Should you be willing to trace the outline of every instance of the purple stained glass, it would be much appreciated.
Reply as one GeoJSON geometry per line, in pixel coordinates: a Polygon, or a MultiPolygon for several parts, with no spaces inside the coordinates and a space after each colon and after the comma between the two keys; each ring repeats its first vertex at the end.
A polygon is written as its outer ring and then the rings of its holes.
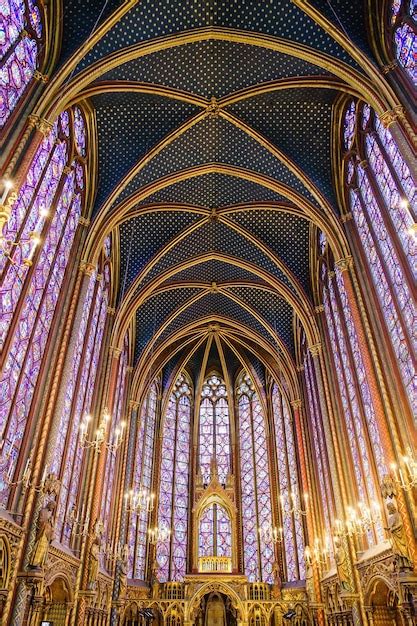
{"type": "Polygon", "coordinates": [[[389,214],[397,233],[413,274],[417,276],[417,246],[414,238],[410,236],[410,230],[413,225],[413,220],[410,212],[408,208],[403,202],[404,198],[393,176],[389,166],[384,157],[376,137],[372,134],[366,135],[366,150],[368,159],[380,191],[385,201],[389,214]]]}
{"type": "Polygon", "coordinates": [[[408,23],[404,23],[394,31],[394,40],[397,60],[409,76],[414,85],[417,85],[417,36],[416,29],[408,23]]]}
{"type": "MultiPolygon", "coordinates": [[[[117,455],[117,448],[111,448],[107,453],[105,475],[103,489],[103,494],[100,519],[104,522],[104,534],[109,542],[111,539],[112,521],[111,508],[112,500],[116,490],[114,482],[116,469],[117,455]]],[[[121,425],[125,406],[125,395],[126,373],[128,358],[128,339],[125,338],[124,345],[124,349],[120,356],[118,374],[116,388],[116,396],[114,404],[114,410],[110,425],[109,444],[114,445],[116,441],[116,434],[121,425]]]]}
{"type": "MultiPolygon", "coordinates": [[[[373,450],[375,456],[378,472],[383,476],[385,465],[375,421],[374,411],[364,370],[361,356],[358,352],[357,338],[345,292],[338,273],[337,285],[342,291],[344,317],[349,341],[353,354],[353,359],[352,363],[345,337],[344,325],[341,319],[335,290],[332,281],[328,281],[328,287],[323,291],[326,317],[342,402],[358,491],[359,500],[368,504],[372,501],[378,501],[378,494],[371,465],[369,449],[365,429],[367,428],[371,440],[375,446],[373,450]],[[357,396],[356,387],[357,382],[361,393],[361,398],[357,396]],[[363,412],[361,406],[361,400],[363,404],[363,412]]],[[[375,541],[374,533],[368,532],[368,542],[372,545],[375,541]]],[[[379,540],[383,533],[378,524],[376,529],[379,540]]]]}
{"type": "Polygon", "coordinates": [[[0,32],[0,128],[2,128],[16,107],[31,81],[38,64],[38,52],[41,46],[42,28],[42,22],[39,8],[35,2],[29,2],[27,9],[23,0],[1,0],[0,5],[0,14],[2,25],[0,32]],[[30,36],[23,36],[25,29],[33,30],[30,36]]]}
{"type": "MultiPolygon", "coordinates": [[[[157,413],[157,406],[158,390],[155,381],[151,386],[142,406],[136,439],[132,488],[134,493],[145,492],[150,494],[152,490],[153,462],[157,413]]],[[[149,513],[146,509],[142,509],[136,514],[131,514],[130,519],[128,539],[130,559],[129,564],[129,577],[144,580],[146,571],[146,554],[149,519],[149,513]]]]}
{"type": "MultiPolygon", "coordinates": [[[[315,377],[315,369],[311,354],[307,353],[304,363],[304,372],[307,394],[313,444],[314,457],[318,480],[317,481],[321,497],[322,509],[325,526],[325,530],[328,537],[332,536],[332,522],[335,516],[332,495],[332,488],[327,453],[327,449],[324,432],[324,419],[321,410],[320,400],[315,377]]],[[[332,549],[332,543],[330,542],[330,549],[332,549]]]]}
{"type": "Polygon", "coordinates": [[[200,517],[199,534],[199,557],[209,557],[213,556],[226,557],[232,558],[232,542],[231,521],[227,512],[223,506],[216,502],[205,509],[200,517]]]}
{"type": "Polygon", "coordinates": [[[158,511],[158,523],[160,527],[171,530],[171,535],[157,543],[156,551],[158,563],[158,578],[162,583],[168,580],[179,581],[184,579],[187,569],[188,520],[189,498],[189,484],[191,403],[190,398],[190,386],[185,376],[181,373],[174,386],[174,390],[170,397],[163,423],[160,487],[158,511]]]}
{"type": "Polygon", "coordinates": [[[79,108],[75,106],[74,111],[74,130],[75,142],[77,150],[80,155],[84,157],[86,152],[86,135],[84,118],[79,108]]]}
{"type": "Polygon", "coordinates": [[[205,484],[210,481],[211,467],[211,462],[215,458],[217,465],[218,476],[221,483],[225,483],[230,469],[230,434],[229,411],[225,383],[216,375],[212,375],[205,382],[202,389],[202,399],[200,407],[199,426],[199,467],[205,484]]]}
{"type": "Polygon", "coordinates": [[[7,472],[12,473],[14,465],[10,457],[17,456],[24,433],[32,399],[34,394],[48,336],[70,252],[81,211],[81,198],[76,192],[74,175],[71,171],[66,178],[57,202],[56,210],[45,236],[45,240],[33,273],[10,348],[0,384],[1,393],[0,416],[0,426],[5,442],[2,459],[0,460],[1,486],[1,504],[6,507],[8,494],[5,478],[7,472]]]}
{"type": "Polygon", "coordinates": [[[349,106],[346,112],[344,122],[344,143],[346,149],[350,150],[353,142],[355,130],[356,120],[356,104],[353,100],[349,106]]]}
{"type": "Polygon", "coordinates": [[[359,170],[358,174],[359,186],[363,203],[357,192],[350,191],[350,204],[365,255],[367,256],[368,264],[397,359],[403,382],[406,388],[413,414],[417,416],[417,382],[412,353],[412,347],[416,348],[416,337],[417,316],[413,299],[410,292],[407,281],[385,225],[377,202],[373,194],[366,172],[359,170]],[[391,283],[394,287],[394,294],[387,278],[381,260],[385,263],[391,283]],[[369,223],[366,217],[364,211],[365,207],[369,217],[369,223]]]}
{"type": "Polygon", "coordinates": [[[56,529],[56,535],[64,545],[71,545],[71,534],[73,529],[68,519],[73,507],[77,505],[77,498],[80,486],[81,470],[84,459],[84,450],[79,444],[79,429],[81,421],[85,415],[91,413],[93,393],[101,349],[105,323],[107,315],[108,295],[108,285],[100,281],[97,285],[95,293],[95,300],[88,328],[88,340],[83,349],[83,354],[77,376],[77,384],[76,393],[72,399],[71,408],[70,430],[68,434],[68,446],[65,454],[60,461],[60,469],[58,474],[61,479],[61,487],[57,510],[56,529]]]}
{"type": "Polygon", "coordinates": [[[244,570],[250,582],[261,581],[271,583],[274,558],[274,549],[272,543],[259,534],[259,529],[271,524],[272,512],[269,473],[268,447],[267,443],[263,408],[249,376],[244,374],[238,388],[239,438],[240,453],[242,517],[244,544],[244,570]]]}

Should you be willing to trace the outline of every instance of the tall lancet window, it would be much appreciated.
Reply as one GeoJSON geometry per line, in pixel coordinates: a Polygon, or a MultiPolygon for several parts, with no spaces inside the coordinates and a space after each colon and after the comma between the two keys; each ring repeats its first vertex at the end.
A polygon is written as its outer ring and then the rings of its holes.
{"type": "Polygon", "coordinates": [[[219,376],[212,374],[205,382],[202,389],[202,397],[200,406],[199,425],[199,468],[205,485],[210,482],[212,461],[216,461],[218,476],[220,482],[225,484],[227,476],[230,471],[230,432],[229,411],[226,386],[219,376]]]}
{"type": "Polygon", "coordinates": [[[286,580],[293,581],[305,578],[304,541],[303,523],[300,515],[292,512],[294,505],[300,508],[305,506],[299,486],[293,426],[290,411],[287,400],[280,392],[278,386],[274,384],[272,390],[272,400],[278,467],[278,481],[284,545],[284,556],[286,568],[286,580]]]}
{"type": "Polygon", "coordinates": [[[8,494],[7,483],[15,478],[14,473],[21,445],[27,429],[49,335],[55,317],[54,313],[65,284],[66,272],[84,202],[86,128],[81,110],[77,108],[62,113],[36,151],[12,209],[10,218],[4,230],[5,238],[13,242],[9,256],[0,251],[0,347],[6,356],[0,376],[0,438],[3,442],[0,461],[0,504],[6,507],[8,494]]]}
{"type": "Polygon", "coordinates": [[[417,31],[416,21],[417,15],[415,0],[392,0],[391,7],[391,20],[396,59],[414,85],[417,85],[417,67],[416,63],[417,31]]]}
{"type": "Polygon", "coordinates": [[[412,354],[417,347],[415,332],[417,313],[412,295],[413,283],[412,275],[417,274],[417,245],[411,232],[417,207],[417,197],[416,186],[389,130],[384,128],[379,119],[367,105],[358,106],[352,101],[347,110],[344,121],[345,157],[345,173],[347,189],[347,199],[355,224],[362,253],[370,274],[399,369],[399,377],[404,385],[413,414],[417,417],[417,378],[412,354]]]}
{"type": "Polygon", "coordinates": [[[94,409],[94,394],[97,373],[102,355],[102,351],[110,293],[111,274],[110,269],[110,261],[103,254],[100,265],[101,274],[93,273],[83,305],[82,319],[78,330],[74,355],[72,361],[59,426],[51,470],[61,481],[55,530],[55,537],[65,545],[71,545],[72,539],[77,530],[73,519],[81,513],[80,495],[82,484],[85,451],[80,442],[80,426],[85,417],[92,414],[94,409]]]}
{"type": "MultiPolygon", "coordinates": [[[[334,364],[335,377],[345,420],[346,433],[349,444],[354,474],[359,501],[370,508],[377,505],[379,498],[379,485],[387,471],[368,380],[366,374],[355,325],[341,275],[338,269],[330,274],[324,262],[322,266],[323,296],[326,322],[330,341],[330,351],[334,364]]],[[[368,533],[368,541],[371,545],[383,539],[384,535],[381,524],[377,523],[374,530],[368,533]]]]}
{"type": "Polygon", "coordinates": [[[178,377],[169,399],[166,412],[163,418],[162,431],[161,468],[158,516],[158,523],[161,528],[171,530],[170,535],[158,543],[156,552],[158,561],[160,582],[182,580],[186,574],[187,564],[190,458],[191,408],[191,389],[190,384],[184,373],[178,377]]]}
{"type": "MultiPolygon", "coordinates": [[[[158,383],[153,383],[142,405],[136,436],[132,489],[134,494],[142,494],[145,500],[151,497],[153,473],[153,465],[156,429],[158,396],[158,383]]],[[[130,516],[128,541],[129,547],[129,578],[145,579],[146,573],[146,555],[149,518],[149,513],[146,506],[130,516]]]]}
{"type": "Polygon", "coordinates": [[[224,507],[216,502],[206,507],[201,515],[199,525],[199,557],[209,557],[213,556],[222,557],[232,557],[232,533],[230,516],[224,507]]]}
{"type": "Polygon", "coordinates": [[[241,504],[242,510],[244,571],[250,582],[258,581],[271,582],[274,559],[274,549],[272,543],[258,530],[272,525],[272,512],[267,437],[264,411],[261,402],[251,379],[247,374],[242,374],[237,388],[238,402],[239,444],[241,481],[241,504]]]}
{"type": "Polygon", "coordinates": [[[0,39],[0,64],[1,68],[0,85],[0,127],[2,129],[17,106],[32,80],[39,63],[39,59],[41,55],[43,39],[43,16],[40,9],[41,4],[33,0],[3,0],[0,4],[0,19],[2,26],[2,35],[0,39]]]}

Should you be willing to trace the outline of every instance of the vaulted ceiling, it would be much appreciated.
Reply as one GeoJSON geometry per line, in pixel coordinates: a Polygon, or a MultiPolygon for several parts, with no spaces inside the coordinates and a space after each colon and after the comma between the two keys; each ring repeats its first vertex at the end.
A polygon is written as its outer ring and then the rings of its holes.
{"type": "Polygon", "coordinates": [[[63,40],[58,64],[64,74],[67,102],[88,100],[95,111],[98,169],[93,222],[101,237],[111,230],[118,261],[119,287],[116,301],[121,329],[133,318],[136,325],[135,361],[142,365],[153,360],[164,369],[165,379],[186,362],[198,369],[208,337],[215,331],[230,362],[252,363],[259,376],[274,355],[287,364],[295,362],[295,318],[308,327],[309,340],[314,342],[314,302],[311,275],[311,248],[320,227],[343,248],[333,155],[337,136],[337,108],[341,98],[361,93],[361,85],[371,84],[368,66],[374,64],[366,29],[367,0],[313,0],[308,4],[302,0],[161,0],[64,2],[62,17],[63,40]]]}

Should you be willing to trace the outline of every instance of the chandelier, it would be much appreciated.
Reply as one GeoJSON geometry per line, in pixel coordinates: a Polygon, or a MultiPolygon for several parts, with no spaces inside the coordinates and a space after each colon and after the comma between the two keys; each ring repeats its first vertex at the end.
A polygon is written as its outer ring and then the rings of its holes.
{"type": "Polygon", "coordinates": [[[124,500],[125,498],[125,510],[129,513],[138,514],[142,511],[146,511],[147,513],[151,513],[153,511],[155,503],[155,494],[144,488],[140,488],[136,492],[132,489],[125,493],[124,500]]]}
{"type": "Polygon", "coordinates": [[[373,529],[374,526],[380,523],[382,519],[381,514],[381,508],[378,502],[372,501],[370,506],[367,506],[364,502],[359,501],[356,507],[350,506],[346,508],[346,515],[344,520],[336,519],[335,522],[335,534],[341,536],[341,535],[346,537],[361,536],[366,534],[373,529]]]}
{"type": "Polygon", "coordinates": [[[307,515],[308,501],[308,494],[306,493],[303,494],[304,504],[304,509],[299,500],[297,495],[293,490],[289,494],[289,508],[285,508],[285,497],[282,493],[279,497],[281,508],[283,518],[286,515],[294,515],[294,517],[305,516],[307,515]]]}
{"type": "Polygon", "coordinates": [[[262,542],[268,544],[281,544],[283,541],[283,527],[277,527],[270,525],[266,524],[258,528],[259,535],[262,542]]]}
{"type": "Polygon", "coordinates": [[[114,452],[119,448],[123,440],[124,432],[126,425],[126,421],[121,421],[119,425],[114,429],[113,441],[106,442],[106,435],[110,419],[110,415],[107,408],[105,408],[98,427],[95,432],[93,439],[88,439],[88,431],[91,420],[91,415],[86,414],[80,426],[80,445],[84,448],[93,448],[98,452],[100,452],[103,446],[108,450],[114,452]]]}
{"type": "Polygon", "coordinates": [[[414,457],[410,448],[408,448],[406,455],[402,456],[399,466],[394,462],[390,466],[392,473],[392,477],[396,485],[405,491],[410,491],[417,486],[417,461],[414,457]]]}
{"type": "Polygon", "coordinates": [[[31,266],[35,252],[41,241],[41,233],[46,219],[51,212],[45,207],[40,207],[37,221],[33,230],[29,234],[29,241],[16,241],[12,239],[8,239],[3,233],[4,226],[10,218],[11,210],[13,204],[17,198],[17,194],[14,192],[9,193],[13,188],[13,183],[10,179],[6,179],[3,183],[3,191],[0,200],[0,252],[15,266],[17,261],[13,258],[13,253],[16,248],[21,248],[22,252],[22,265],[31,266]]]}
{"type": "Polygon", "coordinates": [[[148,529],[149,544],[154,545],[160,542],[163,543],[169,538],[171,534],[171,530],[167,527],[163,526],[156,526],[148,529]]]}
{"type": "Polygon", "coordinates": [[[330,551],[330,539],[327,535],[322,546],[322,544],[319,538],[314,539],[313,549],[308,544],[305,548],[305,557],[307,564],[314,565],[312,564],[322,565],[326,565],[329,557],[330,551]]]}

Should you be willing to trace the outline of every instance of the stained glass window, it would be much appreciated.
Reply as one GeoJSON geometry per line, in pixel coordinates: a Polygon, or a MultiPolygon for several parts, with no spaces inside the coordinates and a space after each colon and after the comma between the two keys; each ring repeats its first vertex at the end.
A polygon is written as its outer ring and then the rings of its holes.
{"type": "Polygon", "coordinates": [[[243,374],[237,387],[241,484],[241,502],[242,510],[244,571],[250,582],[258,581],[272,582],[272,571],[274,560],[274,551],[273,544],[258,530],[271,525],[272,513],[268,451],[264,411],[251,379],[247,374],[243,374]]]}
{"type": "Polygon", "coordinates": [[[230,471],[230,435],[229,412],[226,387],[223,381],[216,375],[212,375],[203,383],[199,422],[199,466],[204,484],[210,483],[211,466],[212,460],[216,460],[219,481],[225,484],[227,476],[230,471]]]}
{"type": "Polygon", "coordinates": [[[70,157],[70,137],[73,133],[72,116],[65,112],[59,116],[50,134],[44,139],[36,152],[14,204],[5,235],[11,241],[19,240],[19,244],[11,248],[10,257],[0,253],[0,315],[1,319],[0,346],[7,355],[0,377],[0,433],[4,441],[0,463],[0,476],[1,504],[5,506],[8,491],[6,482],[13,477],[16,461],[24,434],[33,398],[36,390],[43,357],[76,231],[82,209],[85,172],[85,165],[76,154],[70,157]],[[67,134],[63,131],[67,116],[71,119],[67,134]],[[39,245],[35,246],[33,232],[40,240],[39,245]]]}
{"type": "Polygon", "coordinates": [[[39,58],[42,45],[43,26],[41,13],[38,4],[35,0],[29,0],[26,4],[25,0],[1,0],[0,5],[0,16],[2,24],[0,35],[0,128],[3,128],[6,122],[16,107],[31,81],[39,63],[39,58]]]}
{"type": "Polygon", "coordinates": [[[332,488],[324,429],[324,417],[321,405],[321,401],[316,379],[314,363],[310,353],[307,353],[304,362],[304,372],[307,395],[314,455],[314,468],[316,472],[316,480],[320,493],[325,530],[328,537],[332,536],[332,524],[335,516],[333,504],[332,492],[332,488]]]}
{"type": "Polygon", "coordinates": [[[416,5],[415,0],[393,0],[391,7],[391,18],[395,53],[397,61],[414,84],[417,85],[417,48],[416,5]]]}
{"type": "MultiPolygon", "coordinates": [[[[414,220],[411,213],[416,204],[416,186],[389,129],[385,129],[377,117],[366,104],[358,113],[361,117],[358,145],[364,145],[365,155],[369,160],[369,166],[364,168],[361,154],[347,156],[346,175],[348,200],[359,238],[385,321],[399,369],[399,374],[407,393],[412,411],[417,417],[417,377],[412,356],[416,347],[415,332],[417,317],[412,291],[413,286],[406,267],[407,260],[413,274],[417,273],[417,248],[415,240],[410,231],[414,220]]],[[[344,127],[351,125],[349,105],[344,127]]]]}
{"type": "Polygon", "coordinates": [[[231,520],[225,508],[218,503],[214,503],[206,508],[201,515],[199,527],[199,557],[208,557],[212,556],[225,557],[232,557],[232,541],[231,520]]]}
{"type": "Polygon", "coordinates": [[[278,467],[278,479],[284,543],[284,552],[287,576],[287,580],[291,581],[305,578],[304,545],[304,536],[303,525],[300,514],[295,515],[292,511],[294,505],[305,508],[305,503],[301,497],[298,480],[298,476],[293,429],[290,412],[287,401],[280,392],[278,387],[275,383],[272,390],[272,400],[278,467]]]}
{"type": "MultiPolygon", "coordinates": [[[[359,347],[355,328],[352,318],[350,308],[343,285],[341,275],[337,273],[336,286],[333,279],[329,279],[323,265],[323,274],[326,285],[323,290],[323,300],[332,353],[340,396],[342,404],[358,494],[359,500],[369,506],[379,501],[379,492],[371,458],[375,459],[376,470],[381,481],[386,471],[379,434],[375,418],[374,409],[359,347]]],[[[384,535],[381,526],[376,524],[376,538],[371,530],[368,534],[368,540],[371,545],[377,540],[382,540],[384,535]]]]}
{"type": "Polygon", "coordinates": [[[185,375],[181,374],[177,380],[169,400],[163,423],[162,436],[161,469],[158,514],[158,523],[161,528],[172,530],[170,536],[158,542],[156,551],[158,563],[158,577],[161,582],[182,580],[186,574],[187,566],[187,552],[188,530],[190,451],[191,419],[191,390],[190,385],[185,375]]]}
{"type": "MultiPolygon", "coordinates": [[[[111,418],[109,442],[111,446],[115,444],[116,440],[124,422],[124,417],[126,393],[126,378],[128,361],[129,347],[128,337],[126,336],[124,343],[124,349],[120,355],[113,414],[111,418]]],[[[112,511],[111,504],[115,497],[115,489],[116,491],[115,478],[117,455],[118,448],[114,447],[110,447],[107,454],[102,495],[102,502],[100,518],[103,522],[104,526],[104,535],[108,543],[111,543],[112,517],[112,511]]]]}
{"type": "Polygon", "coordinates": [[[93,274],[90,280],[89,288],[84,302],[82,320],[78,330],[76,347],[59,426],[54,458],[51,470],[61,481],[55,528],[55,537],[65,545],[72,546],[73,535],[78,531],[71,518],[80,514],[78,498],[80,489],[85,450],[80,444],[79,435],[81,422],[87,415],[91,415],[93,408],[93,395],[102,347],[109,299],[110,275],[108,265],[104,265],[102,275],[93,274]]]}
{"type": "Polygon", "coordinates": [[[158,384],[154,381],[142,406],[136,437],[132,489],[134,494],[142,494],[143,505],[137,513],[132,512],[130,516],[128,541],[129,547],[129,578],[144,579],[146,574],[146,556],[149,521],[149,508],[147,504],[152,497],[153,464],[157,414],[158,392],[158,384]]]}

